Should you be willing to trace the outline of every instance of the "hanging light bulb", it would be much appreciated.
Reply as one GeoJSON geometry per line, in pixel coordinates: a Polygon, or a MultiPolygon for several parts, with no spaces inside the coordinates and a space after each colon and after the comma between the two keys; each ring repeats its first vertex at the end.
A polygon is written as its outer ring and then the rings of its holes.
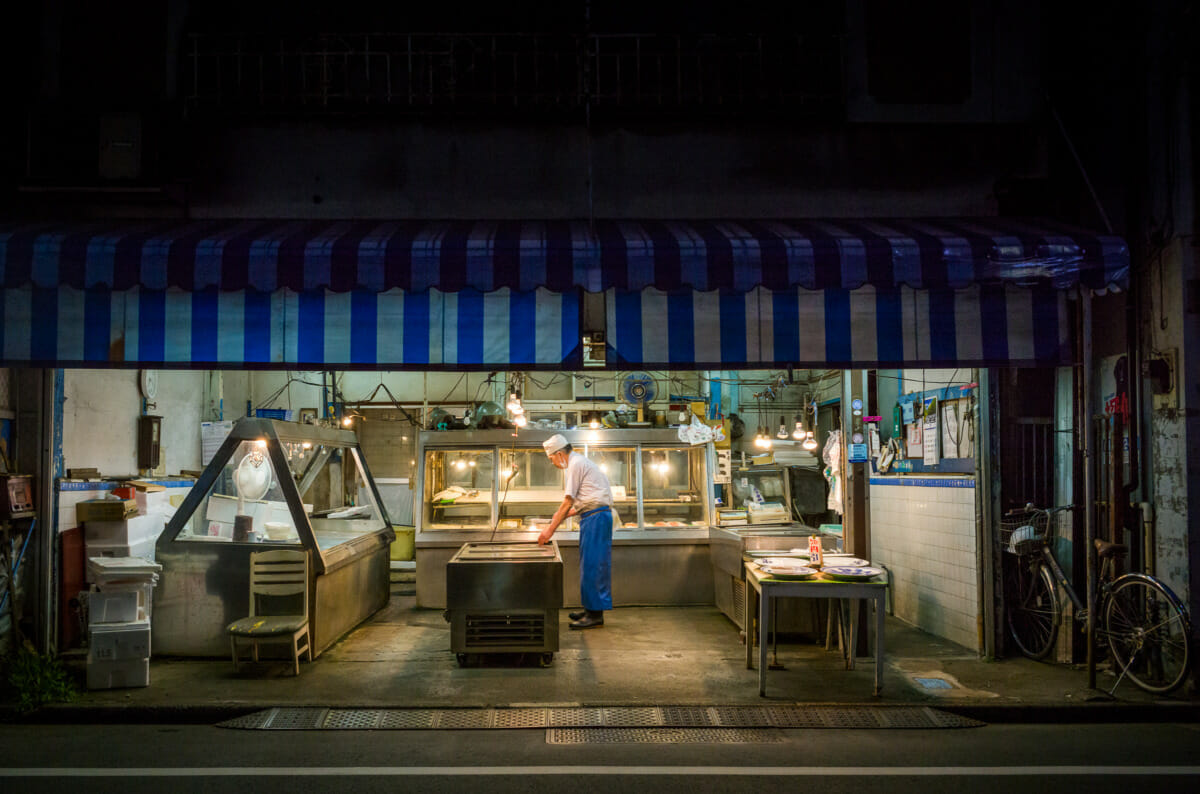
{"type": "Polygon", "coordinates": [[[806,437],[807,433],[804,429],[800,415],[797,414],[794,429],[792,433],[792,437],[797,440],[802,440],[806,437]]]}
{"type": "Polygon", "coordinates": [[[593,414],[593,418],[589,421],[589,427],[593,430],[597,430],[600,426],[600,422],[593,414]]]}
{"type": "Polygon", "coordinates": [[[802,446],[805,450],[811,451],[817,448],[818,443],[813,432],[809,432],[805,440],[803,441],[802,446]]]}
{"type": "Polygon", "coordinates": [[[517,427],[522,427],[526,426],[527,422],[526,418],[523,414],[519,414],[513,417],[513,424],[517,427]]]}
{"type": "Polygon", "coordinates": [[[510,396],[509,402],[507,403],[506,407],[509,412],[515,416],[523,414],[524,410],[521,401],[521,397],[519,392],[513,392],[510,396]]]}
{"type": "Polygon", "coordinates": [[[776,434],[779,439],[786,439],[788,436],[788,431],[786,427],[785,421],[785,417],[781,416],[778,430],[776,434]]]}
{"type": "Polygon", "coordinates": [[[466,462],[462,458],[458,458],[454,464],[455,468],[461,470],[466,468],[466,462]]]}

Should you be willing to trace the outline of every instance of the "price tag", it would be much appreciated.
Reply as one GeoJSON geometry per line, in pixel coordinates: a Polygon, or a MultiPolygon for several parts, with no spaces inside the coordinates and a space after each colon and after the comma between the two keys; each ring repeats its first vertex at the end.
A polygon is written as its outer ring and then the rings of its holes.
{"type": "Polygon", "coordinates": [[[848,460],[852,463],[865,463],[868,459],[868,447],[866,443],[848,444],[848,460]]]}

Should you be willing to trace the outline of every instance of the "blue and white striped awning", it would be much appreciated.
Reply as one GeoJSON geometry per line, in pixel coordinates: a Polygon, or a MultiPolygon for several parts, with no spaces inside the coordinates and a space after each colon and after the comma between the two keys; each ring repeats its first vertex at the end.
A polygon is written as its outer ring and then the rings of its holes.
{"type": "Polygon", "coordinates": [[[793,363],[833,365],[1060,362],[1070,346],[1063,290],[1123,288],[1129,279],[1129,253],[1124,241],[1039,219],[938,219],[626,221],[397,221],[229,220],[0,223],[0,329],[5,364],[431,368],[579,367],[582,318],[583,292],[606,295],[609,367],[667,365],[677,368],[793,363]]]}
{"type": "Polygon", "coordinates": [[[1,291],[0,342],[4,362],[52,367],[140,365],[200,367],[324,368],[471,369],[502,366],[521,368],[551,368],[581,364],[579,296],[540,289],[521,294],[504,288],[486,294],[475,291],[406,293],[397,289],[379,293],[281,290],[271,293],[131,289],[125,290],[26,287],[1,291]]]}

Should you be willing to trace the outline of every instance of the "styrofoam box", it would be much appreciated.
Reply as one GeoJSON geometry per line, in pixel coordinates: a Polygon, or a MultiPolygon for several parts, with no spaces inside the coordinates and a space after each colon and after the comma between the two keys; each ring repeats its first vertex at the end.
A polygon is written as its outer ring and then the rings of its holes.
{"type": "Polygon", "coordinates": [[[149,685],[149,657],[140,659],[127,659],[111,661],[88,661],[86,668],[87,672],[87,685],[89,689],[104,689],[138,687],[145,687],[149,685]]]}
{"type": "Polygon", "coordinates": [[[162,566],[151,559],[132,556],[89,556],[87,561],[88,581],[96,583],[102,587],[109,584],[130,583],[156,583],[158,575],[162,570],[162,566]]]}
{"type": "Polygon", "coordinates": [[[89,627],[89,640],[88,663],[148,658],[150,654],[150,639],[151,631],[149,619],[135,622],[97,624],[89,627]]]}
{"type": "MultiPolygon", "coordinates": [[[[154,562],[156,538],[151,538],[132,544],[111,544],[86,542],[85,550],[87,558],[118,557],[137,557],[154,562]]],[[[87,580],[90,583],[94,581],[89,573],[87,580]]]]}
{"type": "Polygon", "coordinates": [[[148,491],[136,490],[135,494],[139,515],[145,515],[159,513],[171,507],[170,502],[170,494],[167,490],[157,491],[148,491]]]}
{"type": "Polygon", "coordinates": [[[157,514],[141,515],[118,521],[89,521],[84,524],[85,540],[87,544],[136,544],[149,539],[156,540],[164,528],[163,515],[157,514]]]}
{"type": "Polygon", "coordinates": [[[101,589],[94,587],[88,594],[88,615],[89,625],[132,622],[149,617],[149,603],[150,584],[128,585],[108,585],[101,589]]]}

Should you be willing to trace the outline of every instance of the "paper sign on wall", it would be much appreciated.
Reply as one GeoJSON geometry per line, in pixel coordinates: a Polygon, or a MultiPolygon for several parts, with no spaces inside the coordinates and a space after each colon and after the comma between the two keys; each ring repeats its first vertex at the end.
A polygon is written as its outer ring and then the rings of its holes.
{"type": "Polygon", "coordinates": [[[923,455],[923,464],[928,465],[937,465],[941,460],[940,437],[938,417],[938,400],[934,398],[927,398],[924,402],[924,415],[922,427],[923,455]]]}
{"type": "Polygon", "coordinates": [[[915,458],[923,456],[922,430],[920,424],[913,423],[906,426],[906,438],[905,457],[915,458]]]}

